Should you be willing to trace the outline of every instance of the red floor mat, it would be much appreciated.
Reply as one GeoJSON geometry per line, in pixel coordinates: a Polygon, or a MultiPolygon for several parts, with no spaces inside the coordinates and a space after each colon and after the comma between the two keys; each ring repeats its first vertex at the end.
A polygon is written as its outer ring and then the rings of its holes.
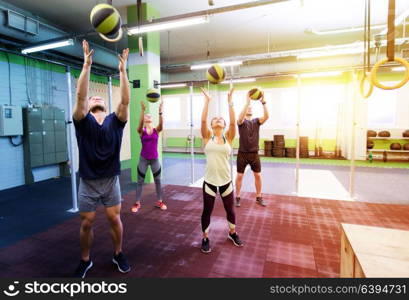
{"type": "MultiPolygon", "coordinates": [[[[168,185],[164,187],[164,195],[169,208],[166,212],[153,207],[155,200],[153,186],[146,186],[141,210],[136,215],[129,212],[135,196],[134,191],[124,196],[122,219],[124,226],[124,251],[132,265],[132,271],[126,275],[119,273],[111,262],[112,246],[103,210],[99,209],[94,228],[94,244],[92,250],[93,268],[88,272],[88,277],[295,277],[337,277],[339,273],[340,222],[369,225],[409,230],[409,206],[364,203],[270,195],[264,195],[269,207],[263,208],[255,203],[255,195],[250,193],[242,193],[242,206],[236,209],[237,219],[237,229],[245,244],[244,248],[236,248],[227,238],[228,228],[223,207],[219,198],[216,203],[210,229],[210,239],[213,250],[211,254],[204,255],[199,251],[201,239],[200,219],[202,207],[202,189],[168,185]]],[[[0,250],[1,277],[64,277],[71,276],[79,260],[79,244],[78,240],[79,218],[74,218],[46,231],[35,235],[14,245],[0,250]]]]}

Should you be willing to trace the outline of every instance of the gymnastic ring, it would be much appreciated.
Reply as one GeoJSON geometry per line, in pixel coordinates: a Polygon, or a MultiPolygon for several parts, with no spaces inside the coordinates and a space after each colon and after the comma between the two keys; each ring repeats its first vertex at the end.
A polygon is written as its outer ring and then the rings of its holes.
{"type": "Polygon", "coordinates": [[[373,91],[373,86],[372,82],[369,77],[369,73],[365,72],[364,73],[360,82],[360,93],[362,97],[362,98],[366,99],[371,96],[371,95],[373,91]],[[369,83],[369,89],[366,94],[365,92],[365,83],[366,79],[369,83]]]}
{"type": "Polygon", "coordinates": [[[118,33],[117,37],[116,37],[112,39],[108,38],[108,37],[101,33],[98,33],[100,37],[106,41],[111,42],[115,42],[119,41],[122,37],[123,35],[123,31],[121,27],[118,32],[118,33]]]}
{"type": "Polygon", "coordinates": [[[403,80],[399,83],[393,86],[386,86],[380,83],[377,78],[377,72],[380,66],[387,62],[388,62],[388,58],[386,58],[376,63],[373,68],[371,72],[371,83],[379,88],[387,90],[391,90],[399,88],[406,84],[409,80],[409,66],[408,62],[404,59],[398,57],[394,57],[394,62],[398,62],[404,66],[405,68],[405,75],[403,80]]]}

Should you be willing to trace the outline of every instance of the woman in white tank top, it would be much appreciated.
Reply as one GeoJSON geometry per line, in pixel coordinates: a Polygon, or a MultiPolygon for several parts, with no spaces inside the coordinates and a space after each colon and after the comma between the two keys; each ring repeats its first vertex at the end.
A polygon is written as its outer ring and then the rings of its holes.
{"type": "Polygon", "coordinates": [[[205,99],[205,103],[203,109],[201,123],[201,131],[206,159],[206,164],[203,188],[203,200],[204,202],[201,220],[203,235],[201,250],[204,253],[210,253],[211,249],[208,235],[211,217],[217,192],[219,190],[226,212],[229,229],[228,237],[236,247],[244,246],[235,230],[234,196],[229,160],[236,131],[236,123],[232,100],[233,88],[228,92],[229,118],[229,127],[225,134],[226,122],[222,117],[213,117],[210,123],[211,130],[209,130],[207,122],[209,102],[212,100],[206,90],[202,89],[205,99]]]}

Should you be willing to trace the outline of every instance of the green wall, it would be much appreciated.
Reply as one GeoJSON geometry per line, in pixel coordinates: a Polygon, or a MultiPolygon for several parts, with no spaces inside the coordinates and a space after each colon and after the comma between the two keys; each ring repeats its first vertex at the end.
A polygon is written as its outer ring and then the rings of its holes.
{"type": "MultiPolygon", "coordinates": [[[[137,129],[141,112],[141,108],[140,101],[145,101],[146,112],[152,114],[155,127],[159,120],[158,110],[159,108],[159,103],[152,104],[146,101],[146,91],[153,86],[153,80],[160,81],[160,32],[154,32],[143,35],[143,46],[144,56],[140,58],[139,51],[139,45],[138,40],[139,36],[128,36],[128,46],[130,50],[129,77],[130,81],[135,80],[140,80],[140,88],[135,89],[131,89],[130,118],[131,144],[131,171],[132,181],[137,181],[138,172],[137,171],[137,166],[139,159],[142,146],[137,129]]],[[[146,20],[159,17],[159,13],[150,5],[142,3],[142,20],[146,20]]],[[[137,12],[136,5],[127,7],[128,24],[137,24],[137,12]]],[[[149,169],[144,180],[148,183],[153,182],[153,175],[149,169]]],[[[162,157],[162,139],[159,138],[158,147],[159,157],[160,161],[162,157]]]]}

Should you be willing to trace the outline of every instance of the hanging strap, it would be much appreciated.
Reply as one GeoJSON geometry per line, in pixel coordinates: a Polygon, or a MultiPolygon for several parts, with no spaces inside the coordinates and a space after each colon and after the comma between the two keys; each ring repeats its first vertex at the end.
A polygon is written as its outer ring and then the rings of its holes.
{"type": "Polygon", "coordinates": [[[367,71],[369,72],[371,68],[371,59],[370,61],[371,55],[370,51],[371,37],[371,3],[370,5],[371,0],[368,0],[367,9],[367,27],[368,25],[367,32],[367,47],[366,51],[367,53],[367,62],[366,60],[367,67],[367,71]]]}
{"type": "Polygon", "coordinates": [[[394,25],[395,19],[395,0],[389,0],[388,19],[388,23],[387,44],[387,53],[388,61],[394,61],[395,49],[395,23],[394,25]]]}

